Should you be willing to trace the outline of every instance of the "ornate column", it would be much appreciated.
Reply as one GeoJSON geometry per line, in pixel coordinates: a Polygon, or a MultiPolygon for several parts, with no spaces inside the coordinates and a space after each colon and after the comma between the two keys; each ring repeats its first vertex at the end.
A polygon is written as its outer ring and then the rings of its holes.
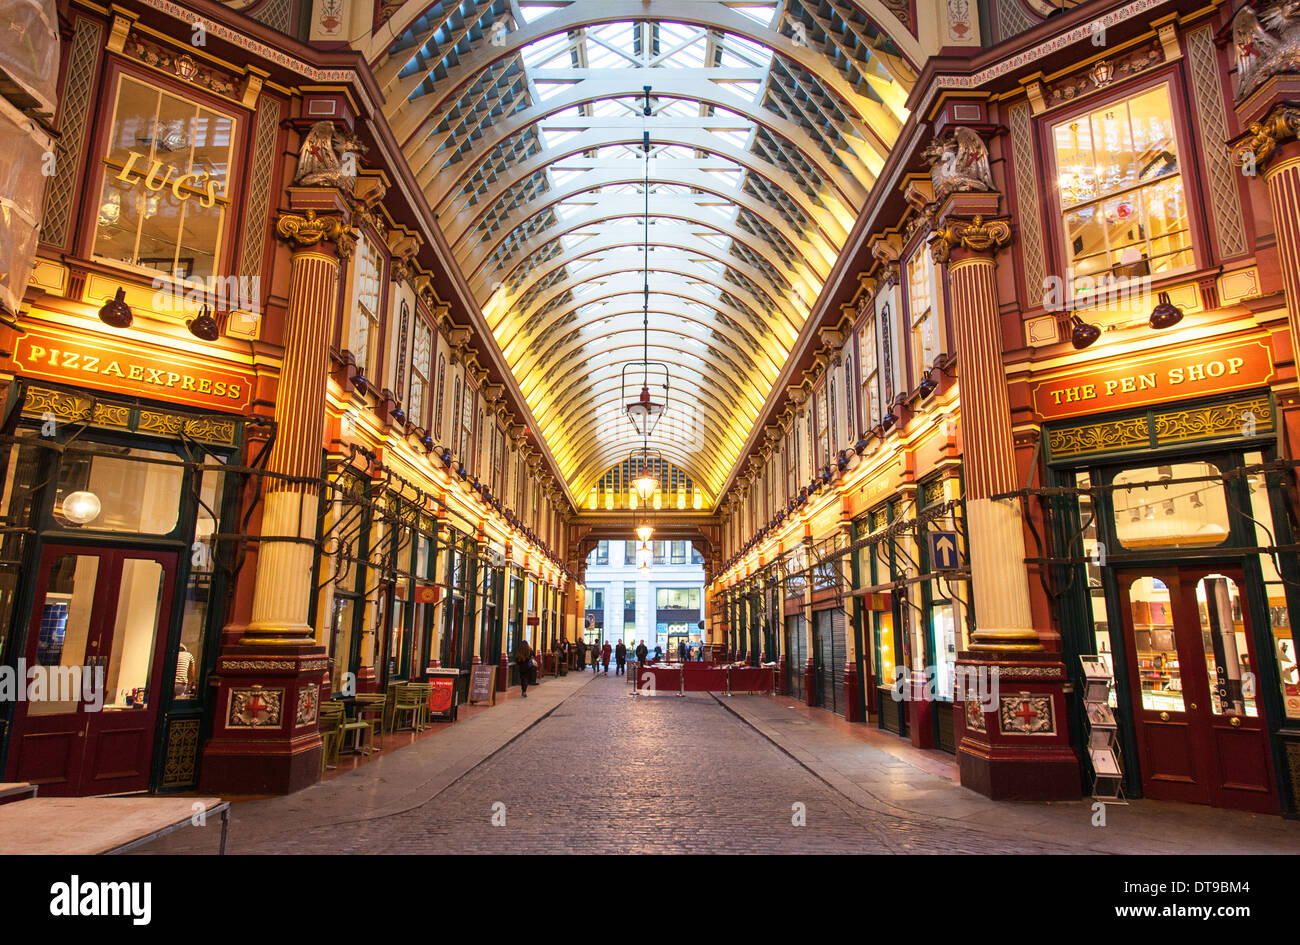
{"type": "MultiPolygon", "coordinates": [[[[1069,743],[1064,687],[1066,671],[1057,654],[1046,651],[1033,624],[1025,558],[1025,540],[1018,503],[992,500],[991,496],[1018,488],[1007,385],[1003,365],[1002,332],[995,263],[996,252],[1010,243],[1011,229],[1007,220],[959,215],[965,195],[948,198],[930,241],[936,261],[946,268],[955,327],[966,507],[965,518],[975,626],[968,650],[958,654],[955,731],[962,784],[994,798],[1046,799],[1079,797],[1081,785],[1078,760],[1069,743]]],[[[997,194],[971,195],[981,208],[996,204],[997,194]]]]}
{"type": "Polygon", "coordinates": [[[336,188],[291,188],[291,209],[281,214],[275,230],[291,250],[290,284],[284,317],[283,356],[275,404],[276,437],[266,468],[277,477],[264,480],[253,600],[249,623],[235,644],[225,646],[216,666],[219,679],[213,734],[204,751],[200,790],[211,793],[289,793],[319,780],[322,748],[317,719],[326,654],[309,623],[324,430],[329,340],[337,307],[340,261],[350,255],[347,206],[336,188]]]}

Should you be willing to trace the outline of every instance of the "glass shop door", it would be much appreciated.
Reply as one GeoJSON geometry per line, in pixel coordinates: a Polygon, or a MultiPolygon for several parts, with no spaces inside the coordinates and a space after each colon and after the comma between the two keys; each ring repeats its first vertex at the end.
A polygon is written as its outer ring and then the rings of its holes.
{"type": "Polygon", "coordinates": [[[1128,663],[1144,796],[1277,814],[1279,805],[1267,736],[1256,693],[1259,671],[1248,611],[1242,592],[1244,577],[1240,568],[1204,565],[1119,571],[1123,618],[1129,646],[1128,663]]]}
{"type": "Polygon", "coordinates": [[[15,740],[10,753],[8,780],[38,783],[42,795],[75,796],[147,790],[162,692],[165,630],[177,566],[177,553],[48,545],[43,552],[26,653],[27,680],[18,680],[26,688],[15,714],[15,740]]]}

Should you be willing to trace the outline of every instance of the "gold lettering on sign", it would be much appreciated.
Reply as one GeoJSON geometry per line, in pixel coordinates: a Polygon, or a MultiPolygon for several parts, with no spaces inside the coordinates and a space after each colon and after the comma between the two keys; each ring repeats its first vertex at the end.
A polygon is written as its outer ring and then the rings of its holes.
{"type": "MultiPolygon", "coordinates": [[[[146,190],[157,191],[169,186],[176,200],[187,200],[192,196],[198,196],[200,206],[210,208],[219,200],[226,204],[226,196],[217,192],[218,182],[206,171],[181,174],[175,165],[165,165],[158,159],[153,159],[147,172],[139,165],[148,158],[143,154],[132,149],[125,164],[120,167],[117,179],[130,184],[142,184],[146,190]]],[[[110,167],[117,167],[116,163],[106,160],[110,167]]]]}

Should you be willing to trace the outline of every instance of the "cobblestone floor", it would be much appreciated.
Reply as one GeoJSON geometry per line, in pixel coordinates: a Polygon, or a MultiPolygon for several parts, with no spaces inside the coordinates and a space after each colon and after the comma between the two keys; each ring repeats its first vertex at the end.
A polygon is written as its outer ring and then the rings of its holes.
{"type": "MultiPolygon", "coordinates": [[[[707,695],[631,698],[623,679],[600,677],[565,701],[556,711],[428,803],[407,812],[354,823],[314,827],[298,832],[261,837],[232,836],[232,853],[427,853],[674,852],[697,853],[927,852],[987,851],[992,843],[1005,849],[1009,840],[966,827],[956,836],[949,827],[864,810],[831,789],[707,695]],[[805,826],[793,824],[800,804],[805,826]]],[[[1013,848],[1024,852],[1054,852],[1059,846],[1016,843],[1013,848]]]]}

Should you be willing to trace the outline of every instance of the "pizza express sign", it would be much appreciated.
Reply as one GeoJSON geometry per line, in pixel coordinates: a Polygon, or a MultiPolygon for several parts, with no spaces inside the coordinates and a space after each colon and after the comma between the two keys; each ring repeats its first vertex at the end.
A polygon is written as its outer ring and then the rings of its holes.
{"type": "Polygon", "coordinates": [[[127,346],[99,340],[89,343],[30,331],[17,341],[12,359],[15,370],[25,375],[66,383],[225,411],[242,412],[251,402],[251,376],[196,363],[182,355],[172,354],[164,358],[127,346]]]}
{"type": "Polygon", "coordinates": [[[1039,382],[1030,387],[1035,410],[1042,419],[1069,417],[1222,393],[1263,385],[1272,377],[1273,369],[1269,350],[1263,341],[1249,341],[1226,345],[1192,347],[1171,353],[1127,359],[1112,364],[1090,365],[1083,370],[1039,382]]]}

